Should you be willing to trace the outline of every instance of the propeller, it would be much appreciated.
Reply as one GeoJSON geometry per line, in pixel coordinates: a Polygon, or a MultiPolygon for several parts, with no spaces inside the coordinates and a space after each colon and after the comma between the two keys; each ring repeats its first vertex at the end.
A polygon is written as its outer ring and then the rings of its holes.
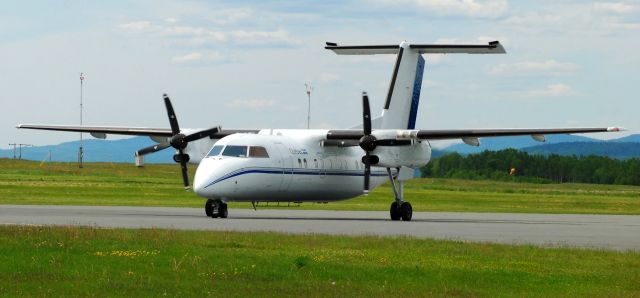
{"type": "Polygon", "coordinates": [[[370,182],[371,164],[376,164],[379,162],[379,158],[375,155],[370,154],[377,146],[376,142],[377,140],[375,136],[371,134],[372,130],[371,125],[371,117],[369,99],[367,93],[363,92],[362,98],[363,112],[363,135],[359,141],[359,146],[365,151],[365,155],[362,157],[362,161],[365,166],[364,175],[364,192],[368,193],[370,186],[370,182]]]}
{"type": "Polygon", "coordinates": [[[189,155],[184,153],[183,151],[190,142],[194,141],[213,135],[222,129],[219,127],[215,127],[200,131],[187,135],[180,132],[179,124],[169,97],[165,94],[163,96],[166,108],[172,133],[172,137],[166,142],[158,144],[138,150],[136,153],[139,156],[157,152],[165,149],[171,147],[175,148],[179,152],[172,157],[176,163],[180,163],[184,185],[186,190],[190,189],[189,179],[187,169],[187,163],[190,159],[189,155]]]}
{"type": "Polygon", "coordinates": [[[386,139],[378,140],[372,133],[372,129],[370,108],[369,99],[367,93],[363,92],[362,98],[363,112],[363,135],[359,141],[359,146],[365,151],[365,155],[362,157],[362,161],[365,166],[364,175],[364,193],[368,193],[370,189],[370,185],[371,165],[379,164],[379,156],[370,154],[379,146],[400,146],[411,145],[411,141],[404,140],[386,139]]]}

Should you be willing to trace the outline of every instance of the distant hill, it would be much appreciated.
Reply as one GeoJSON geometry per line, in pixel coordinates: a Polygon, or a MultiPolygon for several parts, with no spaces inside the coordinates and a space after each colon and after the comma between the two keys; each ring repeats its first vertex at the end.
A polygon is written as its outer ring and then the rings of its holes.
{"type": "Polygon", "coordinates": [[[531,154],[535,154],[548,155],[552,154],[563,155],[589,156],[590,155],[605,156],[618,159],[640,158],[640,143],[622,142],[569,142],[565,143],[548,144],[522,148],[521,150],[531,154]]]}
{"type": "Polygon", "coordinates": [[[598,140],[582,136],[572,135],[545,135],[546,142],[542,143],[535,141],[529,136],[502,137],[490,138],[480,138],[480,147],[475,147],[464,144],[454,144],[444,149],[444,151],[455,152],[466,154],[479,153],[486,150],[492,151],[496,151],[509,148],[519,149],[529,147],[531,147],[543,144],[553,144],[567,142],[597,142],[598,140]]]}
{"type": "Polygon", "coordinates": [[[608,142],[631,142],[640,143],[640,134],[633,134],[635,135],[631,135],[624,137],[616,139],[609,140],[608,142]]]}
{"type": "MultiPolygon", "coordinates": [[[[135,159],[134,152],[142,148],[156,144],[156,143],[147,137],[136,137],[127,139],[111,140],[89,139],[83,141],[84,161],[89,162],[128,162],[133,163],[135,159]]],[[[46,159],[51,151],[51,161],[73,162],[77,161],[77,157],[79,141],[73,141],[54,145],[22,148],[22,158],[24,159],[41,161],[46,159]]],[[[156,153],[145,156],[145,163],[173,163],[172,155],[176,152],[170,148],[156,153]]],[[[13,149],[0,150],[0,157],[13,158],[13,149]]]]}
{"type": "MultiPolygon", "coordinates": [[[[633,157],[640,157],[640,133],[621,138],[607,141],[601,141],[582,136],[566,135],[548,135],[545,143],[536,142],[528,136],[497,138],[487,138],[481,139],[481,147],[474,147],[463,144],[455,144],[442,150],[433,150],[432,158],[436,158],[446,153],[455,151],[463,154],[478,153],[486,150],[495,151],[508,148],[522,149],[527,152],[538,154],[580,155],[588,155],[592,154],[622,159],[633,157]]],[[[121,162],[134,163],[134,152],[139,149],[156,144],[147,137],[135,137],[126,139],[111,140],[89,139],[84,141],[84,160],[88,162],[121,162]]],[[[23,159],[35,160],[40,161],[46,159],[50,151],[52,161],[77,162],[78,140],[54,145],[23,148],[22,153],[23,159]]],[[[145,163],[173,163],[172,157],[175,152],[171,148],[145,156],[145,163]]],[[[0,157],[12,158],[13,154],[13,149],[0,150],[0,157]]]]}

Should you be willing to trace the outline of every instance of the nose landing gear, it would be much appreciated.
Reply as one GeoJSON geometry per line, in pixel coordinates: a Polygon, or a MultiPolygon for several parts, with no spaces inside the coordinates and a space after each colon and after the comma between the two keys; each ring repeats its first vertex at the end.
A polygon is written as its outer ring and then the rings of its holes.
{"type": "Polygon", "coordinates": [[[220,217],[221,218],[227,218],[228,216],[228,209],[227,204],[218,199],[214,200],[215,199],[208,199],[206,203],[205,204],[205,214],[209,217],[216,218],[220,217]]]}

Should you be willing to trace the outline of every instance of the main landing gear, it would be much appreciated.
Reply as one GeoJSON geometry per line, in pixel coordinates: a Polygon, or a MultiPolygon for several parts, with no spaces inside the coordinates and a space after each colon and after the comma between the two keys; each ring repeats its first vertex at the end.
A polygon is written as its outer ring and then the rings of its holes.
{"type": "Polygon", "coordinates": [[[392,203],[390,207],[390,216],[392,220],[396,221],[401,219],[404,221],[411,221],[412,217],[412,207],[410,203],[403,200],[403,181],[398,179],[398,189],[396,189],[396,184],[393,177],[391,173],[391,169],[387,167],[388,176],[391,184],[395,199],[395,202],[392,203]]]}
{"type": "Polygon", "coordinates": [[[208,217],[216,218],[220,217],[221,218],[227,218],[228,216],[228,209],[227,204],[218,199],[214,200],[215,199],[208,199],[206,203],[205,204],[205,212],[208,217]]]}

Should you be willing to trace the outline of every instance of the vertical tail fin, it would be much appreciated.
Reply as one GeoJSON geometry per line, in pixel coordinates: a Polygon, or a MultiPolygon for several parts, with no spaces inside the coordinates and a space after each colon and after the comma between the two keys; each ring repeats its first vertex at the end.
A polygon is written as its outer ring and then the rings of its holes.
{"type": "Polygon", "coordinates": [[[382,120],[381,129],[411,129],[415,128],[425,62],[422,53],[456,53],[479,54],[497,54],[506,53],[500,42],[494,41],[484,45],[445,45],[411,44],[404,42],[397,45],[340,46],[335,43],[327,43],[326,49],[332,50],[337,54],[346,55],[393,54],[398,54],[391,79],[389,89],[382,114],[382,120]]]}
{"type": "Polygon", "coordinates": [[[424,69],[425,61],[419,52],[411,49],[407,43],[403,41],[400,45],[385,104],[382,114],[382,129],[414,129],[415,125],[424,69]]]}

